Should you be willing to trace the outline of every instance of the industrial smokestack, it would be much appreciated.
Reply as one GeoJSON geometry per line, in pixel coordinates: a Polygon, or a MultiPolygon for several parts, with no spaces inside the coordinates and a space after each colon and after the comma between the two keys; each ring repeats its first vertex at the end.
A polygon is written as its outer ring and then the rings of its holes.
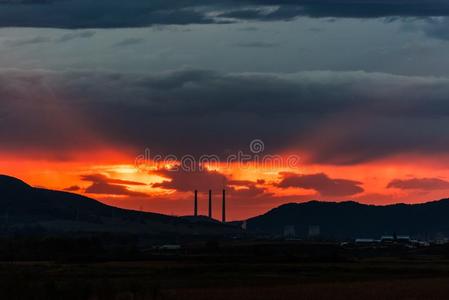
{"type": "Polygon", "coordinates": [[[225,223],[226,221],[226,191],[227,190],[223,189],[223,193],[222,208],[222,222],[225,223]]]}
{"type": "Polygon", "coordinates": [[[196,189],[194,192],[194,216],[197,217],[198,215],[198,192],[196,189]]]}
{"type": "Polygon", "coordinates": [[[209,190],[209,218],[212,218],[212,190],[209,190]]]}

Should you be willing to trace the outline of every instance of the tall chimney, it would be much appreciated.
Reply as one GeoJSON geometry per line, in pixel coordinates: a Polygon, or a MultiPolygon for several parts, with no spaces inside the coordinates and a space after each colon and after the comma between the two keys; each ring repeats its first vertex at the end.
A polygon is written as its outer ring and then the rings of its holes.
{"type": "Polygon", "coordinates": [[[198,192],[196,189],[194,193],[195,194],[194,199],[194,215],[195,217],[198,216],[198,192]]]}
{"type": "Polygon", "coordinates": [[[223,189],[223,193],[222,208],[222,222],[225,223],[226,221],[226,191],[227,190],[223,189]]]}
{"type": "Polygon", "coordinates": [[[212,190],[209,190],[209,218],[212,218],[212,190]]]}

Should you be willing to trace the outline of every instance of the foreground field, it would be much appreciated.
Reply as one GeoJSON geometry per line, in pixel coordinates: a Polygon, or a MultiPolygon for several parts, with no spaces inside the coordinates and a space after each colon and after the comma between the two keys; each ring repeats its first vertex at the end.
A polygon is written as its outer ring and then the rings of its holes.
{"type": "Polygon", "coordinates": [[[231,260],[220,257],[175,257],[150,261],[131,262],[76,263],[28,262],[5,262],[0,265],[0,299],[97,299],[101,300],[162,299],[215,299],[376,299],[442,299],[449,295],[449,262],[442,257],[396,258],[392,257],[361,259],[344,262],[301,262],[248,260],[235,263],[231,260]]]}

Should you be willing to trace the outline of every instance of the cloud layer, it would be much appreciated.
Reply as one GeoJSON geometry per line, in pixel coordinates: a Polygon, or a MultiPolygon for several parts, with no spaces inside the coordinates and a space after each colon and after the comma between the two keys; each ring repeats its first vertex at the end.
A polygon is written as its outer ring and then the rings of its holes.
{"type": "Polygon", "coordinates": [[[90,175],[85,175],[81,176],[81,180],[91,182],[91,185],[85,189],[85,193],[89,194],[106,195],[122,196],[135,197],[147,197],[147,194],[130,190],[127,186],[145,186],[145,184],[138,182],[123,180],[108,178],[107,176],[100,174],[92,174],[90,175]]]}
{"type": "Polygon", "coordinates": [[[303,175],[291,173],[281,173],[282,180],[276,185],[281,188],[298,188],[315,190],[317,192],[322,196],[327,197],[335,197],[352,196],[364,192],[364,190],[361,186],[361,182],[343,179],[337,179],[331,178],[324,173],[303,175]]]}
{"type": "Polygon", "coordinates": [[[0,27],[42,27],[65,28],[108,28],[153,26],[151,25],[222,23],[234,22],[242,20],[273,21],[287,21],[300,16],[321,17],[341,17],[370,18],[392,16],[449,16],[449,4],[447,0],[343,0],[319,0],[315,1],[301,0],[201,0],[155,0],[151,1],[141,0],[130,0],[126,1],[114,0],[23,0],[1,0],[0,5],[0,27]]]}
{"type": "Polygon", "coordinates": [[[410,179],[396,179],[392,181],[388,184],[387,188],[393,188],[405,190],[421,190],[425,191],[442,190],[449,190],[449,182],[438,178],[412,178],[410,179]]]}
{"type": "Polygon", "coordinates": [[[233,180],[221,173],[203,168],[199,168],[194,170],[170,169],[159,169],[161,170],[151,172],[151,174],[161,176],[167,179],[159,183],[155,183],[151,186],[154,188],[158,188],[175,190],[179,192],[190,192],[197,190],[201,193],[206,193],[210,190],[215,194],[221,194],[222,189],[226,188],[229,194],[235,198],[252,199],[261,196],[270,196],[271,194],[267,192],[265,188],[260,186],[263,182],[254,182],[246,180],[233,180]]]}
{"type": "Polygon", "coordinates": [[[155,154],[193,155],[214,154],[222,157],[240,150],[249,152],[248,143],[256,138],[265,141],[265,154],[274,154],[287,151],[302,154],[304,159],[313,162],[336,164],[352,164],[407,153],[426,155],[445,154],[449,145],[449,106],[446,98],[449,93],[449,78],[409,77],[377,73],[353,72],[304,72],[293,74],[229,74],[200,70],[187,70],[150,74],[92,72],[0,71],[0,137],[3,151],[10,151],[29,156],[37,152],[43,152],[52,157],[71,152],[96,150],[103,145],[113,146],[120,149],[131,149],[137,154],[148,148],[155,154]]]}

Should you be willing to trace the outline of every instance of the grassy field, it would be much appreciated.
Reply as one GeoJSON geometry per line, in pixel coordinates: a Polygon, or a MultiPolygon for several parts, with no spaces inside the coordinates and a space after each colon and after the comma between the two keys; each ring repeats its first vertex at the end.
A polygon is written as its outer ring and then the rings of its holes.
{"type": "Polygon", "coordinates": [[[33,262],[5,262],[0,264],[0,299],[93,299],[109,300],[148,299],[291,299],[442,299],[449,295],[449,261],[442,257],[433,255],[409,258],[388,257],[359,259],[345,262],[313,262],[265,261],[258,259],[239,260],[237,264],[221,257],[177,256],[149,261],[127,262],[77,263],[33,262]]]}

